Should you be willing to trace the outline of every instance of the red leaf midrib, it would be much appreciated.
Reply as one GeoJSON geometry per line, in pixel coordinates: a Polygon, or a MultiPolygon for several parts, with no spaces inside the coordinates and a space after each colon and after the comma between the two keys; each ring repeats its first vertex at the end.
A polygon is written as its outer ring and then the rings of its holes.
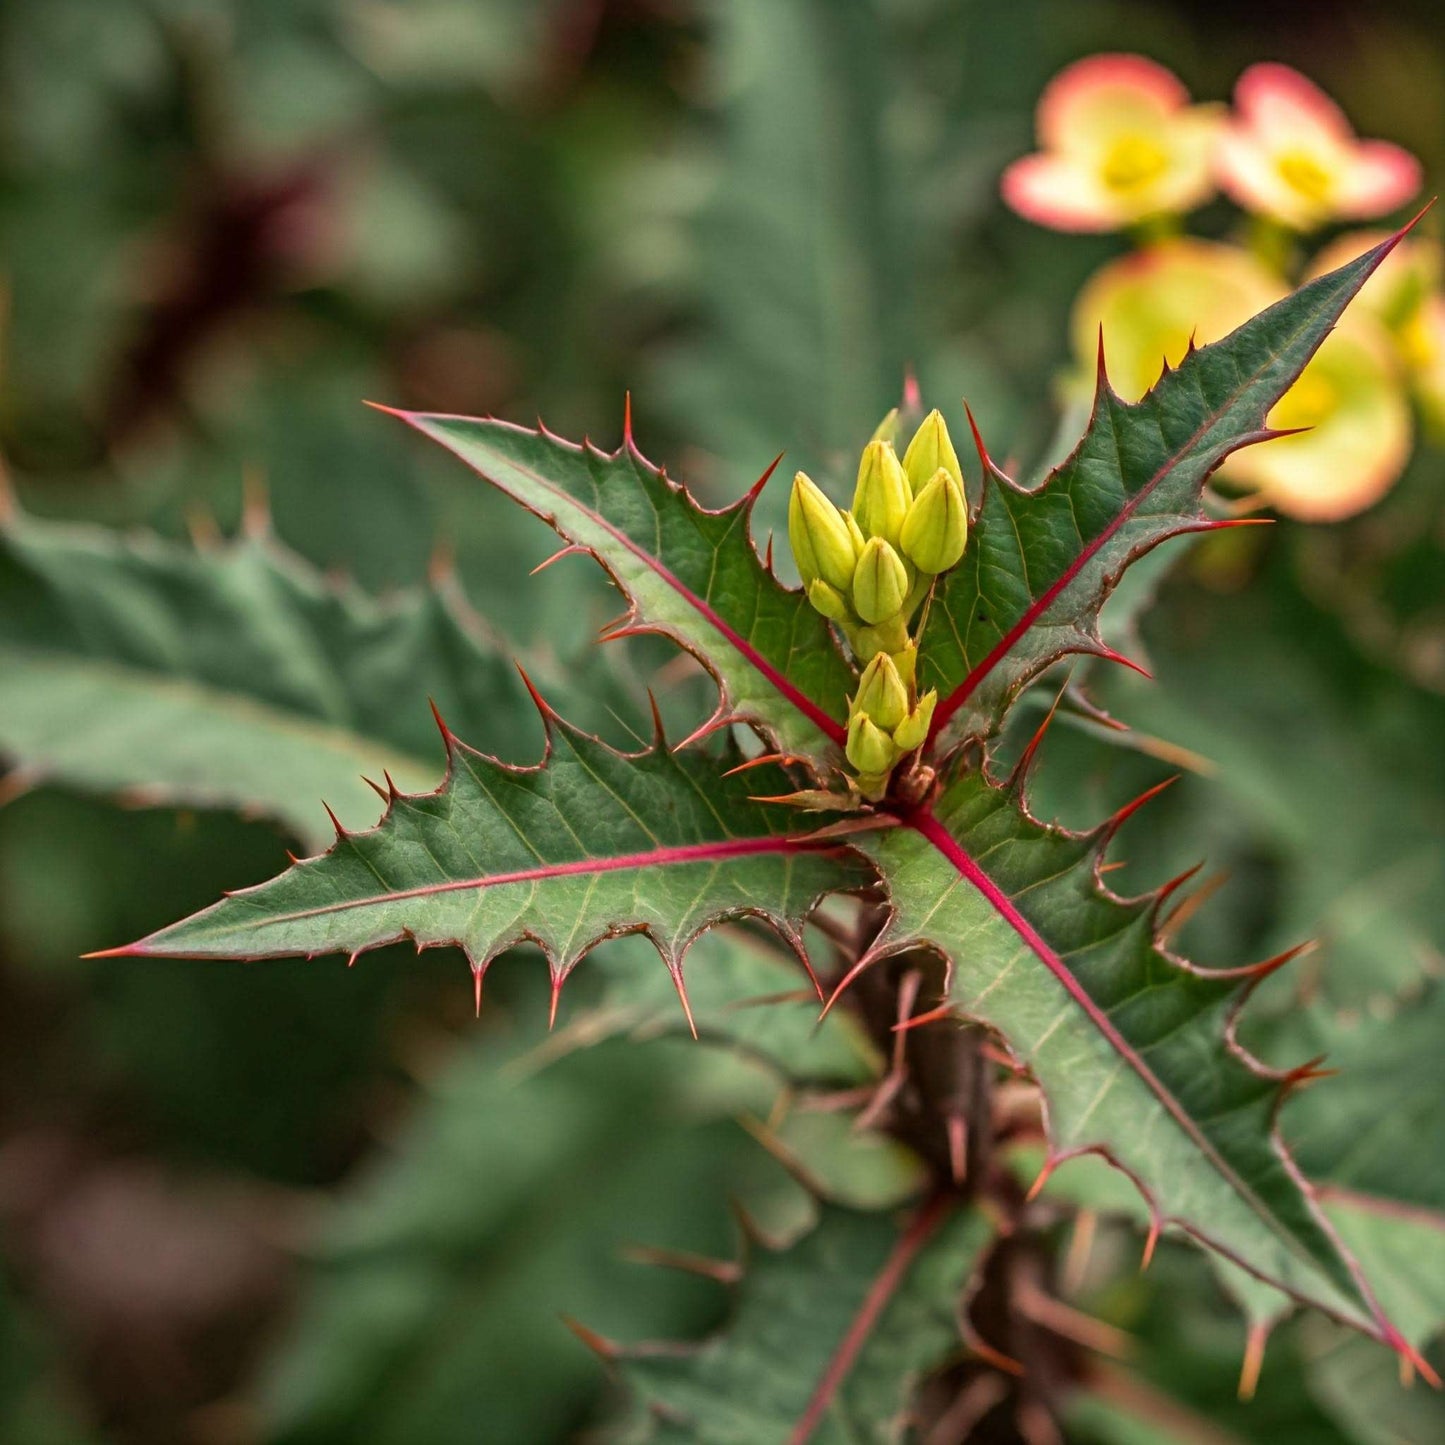
{"type": "Polygon", "coordinates": [[[413,899],[469,890],[480,891],[505,885],[644,868],[726,860],[731,858],[786,853],[839,851],[838,844],[785,835],[770,835],[764,838],[744,838],[657,848],[609,857],[578,859],[497,874],[434,883],[262,917],[245,926],[261,928],[413,899]]]}
{"type": "MultiPolygon", "coordinates": [[[[908,815],[904,823],[928,841],[964,878],[976,888],[1062,986],[1109,1043],[1154,1093],[1166,1110],[1216,1170],[1281,1239],[1291,1240],[1289,1232],[1261,1197],[1237,1173],[1164,1084],[1083,987],[1056,952],[1048,944],[998,884],[979,865],[930,809],[920,809],[908,815]]],[[[1380,1338],[1393,1345],[1399,1334],[1384,1314],[1354,1259],[1341,1247],[1340,1256],[1355,1283],[1359,1298],[1372,1317],[1380,1338]]],[[[1321,1220],[1321,1227],[1331,1234],[1327,1222],[1321,1220]]],[[[1279,1281],[1269,1281],[1284,1289],[1279,1281]]]]}
{"type": "MultiPolygon", "coordinates": [[[[733,648],[787,701],[835,744],[842,746],[846,740],[846,729],[803,692],[744,638],[704,599],[683,583],[675,573],[594,508],[590,507],[519,460],[509,457],[507,462],[544,490],[585,512],[624,547],[652,570],[708,623],[719,631],[733,648]]],[[[482,475],[487,476],[449,440],[426,427],[427,420],[475,420],[461,417],[434,417],[427,414],[398,412],[402,419],[439,442],[482,475]]],[[[556,518],[544,518],[560,531],[556,518]]],[[[494,485],[501,486],[494,478],[486,477],[494,485]]]]}

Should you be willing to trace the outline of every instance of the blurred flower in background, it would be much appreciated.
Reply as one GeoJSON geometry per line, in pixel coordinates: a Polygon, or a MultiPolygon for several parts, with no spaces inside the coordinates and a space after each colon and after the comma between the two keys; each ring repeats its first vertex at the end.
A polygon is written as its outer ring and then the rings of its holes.
{"type": "Polygon", "coordinates": [[[1109,378],[1116,391],[1127,401],[1137,401],[1159,380],[1162,365],[1178,366],[1192,342],[1201,346],[1218,340],[1286,293],[1283,283],[1254,257],[1238,247],[1192,238],[1177,238],[1149,245],[1106,264],[1090,278],[1074,303],[1071,331],[1075,352],[1081,362],[1081,385],[1092,386],[1097,346],[1102,339],[1109,378]]]}
{"type": "MultiPolygon", "coordinates": [[[[1002,197],[1024,217],[1062,231],[1131,229],[1138,249],[1103,265],[1085,284],[1073,305],[1071,337],[1079,368],[1068,390],[1077,398],[1090,388],[1100,336],[1111,382],[1125,400],[1136,401],[1195,343],[1214,342],[1303,279],[1325,273],[1368,249],[1383,233],[1342,234],[1301,267],[1292,235],[1337,220],[1382,216],[1413,198],[1420,188],[1421,166],[1406,150],[1384,141],[1359,141],[1339,108],[1307,78],[1282,64],[1257,64],[1245,71],[1236,88],[1234,113],[1191,104],[1177,78],[1144,57],[1108,53],[1075,63],[1048,84],[1037,107],[1037,129],[1046,150],[1013,163],[1001,177],[1002,197]],[[1252,216],[1245,235],[1229,242],[1177,235],[1184,214],[1212,196],[1216,184],[1252,216]]],[[[1280,431],[1300,432],[1238,453],[1221,468],[1220,477],[1254,500],[1306,521],[1330,521],[1353,515],[1378,501],[1402,474],[1413,448],[1412,395],[1437,427],[1441,410],[1442,344],[1439,246],[1432,241],[1407,238],[1268,419],[1280,431]]]]}
{"type": "Polygon", "coordinates": [[[1035,114],[1040,151],[1013,163],[1003,176],[1003,197],[1022,215],[1061,231],[1110,231],[1191,210],[1209,200],[1216,190],[1211,162],[1223,108],[1192,105],[1187,91],[1174,74],[1142,56],[1106,53],[1087,58],[1063,70],[1044,91],[1035,114]]]}
{"type": "Polygon", "coordinates": [[[1370,219],[1385,215],[1409,201],[1421,187],[1420,163],[1401,147],[1384,141],[1358,139],[1338,106],[1305,76],[1283,64],[1263,63],[1247,68],[1235,87],[1233,116],[1220,134],[1216,157],[1220,187],[1243,208],[1304,232],[1336,220],[1370,219]]]}

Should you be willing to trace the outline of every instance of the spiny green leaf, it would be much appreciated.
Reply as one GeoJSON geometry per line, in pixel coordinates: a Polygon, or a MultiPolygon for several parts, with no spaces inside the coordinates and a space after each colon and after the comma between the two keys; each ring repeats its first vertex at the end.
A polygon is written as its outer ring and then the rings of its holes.
{"type": "MultiPolygon", "coordinates": [[[[817,997],[801,978],[796,959],[763,938],[726,925],[700,937],[689,952],[688,990],[700,1038],[762,1062],[795,1085],[834,1089],[861,1086],[878,1080],[883,1062],[856,1017],[839,1012],[819,1023],[817,997]]],[[[598,1004],[548,1040],[548,1053],[589,1045],[600,1038],[623,1034],[640,1042],[684,1027],[670,980],[640,957],[648,945],[632,939],[612,941],[594,955],[588,966],[604,979],[598,1004]]]]}
{"type": "Polygon", "coordinates": [[[458,455],[494,485],[548,522],[571,546],[597,556],[633,605],[628,628],[662,631],[695,654],[715,677],[721,693],[718,718],[734,717],[757,725],[785,751],[822,762],[835,759],[844,736],[840,722],[854,678],[828,627],[799,591],[784,589],[756,554],[749,525],[755,491],[721,512],[704,510],[640,454],[629,435],[615,454],[568,443],[542,430],[530,431],[497,421],[400,413],[405,420],[458,455]]]}
{"type": "Polygon", "coordinates": [[[522,756],[536,749],[538,728],[516,669],[449,581],[378,604],[352,585],[333,585],[272,540],[244,539],[205,554],[153,538],[126,538],[103,529],[61,526],[20,518],[0,529],[0,750],[25,778],[179,804],[233,807],[281,821],[311,846],[321,847],[332,834],[321,799],[353,826],[375,818],[378,800],[361,776],[390,774],[402,788],[430,786],[439,775],[441,758],[425,703],[429,696],[475,740],[522,756]]]}
{"type": "Polygon", "coordinates": [[[962,1014],[996,1027],[1041,1085],[1047,1103],[1052,1157],[1099,1151],[1136,1180],[1161,1224],[1177,1225],[1268,1282],[1382,1337],[1392,1337],[1361,1278],[1302,1187],[1300,1177],[1274,1134],[1274,1116],[1288,1077],[1269,1071],[1234,1046],[1230,1035],[1248,969],[1210,976],[1168,955],[1156,940],[1158,896],[1125,902],[1106,891],[1097,872],[1114,829],[1113,821],[1084,836],[1044,827],[1027,816],[1020,788],[1001,788],[973,770],[959,775],[930,812],[913,817],[911,826],[859,837],[859,845],[876,860],[896,913],[862,968],[875,958],[921,945],[940,950],[951,964],[950,997],[962,1014]]]}
{"type": "Polygon", "coordinates": [[[901,1230],[888,1216],[825,1207],[818,1226],[790,1249],[762,1249],[744,1266],[733,1318],[724,1331],[692,1350],[641,1347],[619,1353],[618,1368],[649,1415],[629,1438],[639,1445],[764,1445],[801,1437],[806,1422],[810,1445],[891,1445],[902,1438],[918,1382],[961,1352],[957,1304],[993,1234],[982,1215],[934,1201],[901,1230]]]}
{"type": "Polygon", "coordinates": [[[1232,452],[1271,437],[1265,419],[1397,239],[1392,238],[1267,309],[1215,345],[1195,349],[1138,403],[1126,404],[1113,392],[1101,370],[1089,428],[1076,450],[1035,490],[1021,490],[985,460],[985,490],[966,554],[935,594],[920,646],[921,685],[940,691],[932,734],[947,743],[993,733],[1017,693],[1046,666],[1069,653],[1108,654],[1098,635],[1098,611],[1128,564],[1167,538],[1213,527],[1200,502],[1209,474],[1232,452]]]}
{"type": "Polygon", "coordinates": [[[681,991],[683,958],[693,938],[722,919],[757,916],[772,924],[801,954],[801,923],[823,893],[864,885],[868,872],[836,844],[789,836],[790,814],[750,797],[785,787],[786,776],[770,765],[720,779],[720,759],[700,751],[675,754],[662,742],[636,756],[623,754],[548,715],[549,753],[537,768],[515,768],[474,751],[445,732],[449,774],[433,794],[394,794],[382,822],[368,833],[340,833],[329,851],[118,952],[154,956],[247,958],[363,951],[407,937],[420,946],[454,943],[466,950],[478,979],[496,953],[526,940],[538,944],[549,960],[556,990],[582,955],[605,938],[637,931],[655,943],[681,991]]]}

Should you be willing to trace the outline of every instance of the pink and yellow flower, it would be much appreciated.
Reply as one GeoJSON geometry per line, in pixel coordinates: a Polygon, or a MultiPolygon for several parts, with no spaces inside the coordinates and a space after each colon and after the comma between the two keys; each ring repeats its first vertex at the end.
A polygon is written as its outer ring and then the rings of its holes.
{"type": "Polygon", "coordinates": [[[1011,164],[1001,179],[1004,201],[1026,218],[1060,231],[1108,232],[1156,217],[1182,214],[1213,196],[1212,153],[1223,118],[1220,106],[1191,104],[1185,87],[1170,71],[1142,56],[1103,53],[1077,62],[1058,74],[1045,89],[1035,115],[1040,150],[1011,164]]]}
{"type": "Polygon", "coordinates": [[[1235,112],[1218,139],[1216,158],[1220,187],[1241,206],[1301,231],[1336,220],[1358,220],[1382,216],[1407,202],[1421,187],[1420,163],[1405,149],[1384,141],[1359,139],[1338,106],[1306,77],[1284,65],[1264,62],[1247,68],[1235,87],[1235,112]]]}
{"type": "Polygon", "coordinates": [[[1075,302],[1070,329],[1077,357],[1091,378],[1101,332],[1108,375],[1114,390],[1127,401],[1136,401],[1158,381],[1164,365],[1178,366],[1193,339],[1199,346],[1218,340],[1284,294],[1282,284],[1249,253],[1230,246],[1202,240],[1182,238],[1155,244],[1106,264],[1087,282],[1075,302]]]}

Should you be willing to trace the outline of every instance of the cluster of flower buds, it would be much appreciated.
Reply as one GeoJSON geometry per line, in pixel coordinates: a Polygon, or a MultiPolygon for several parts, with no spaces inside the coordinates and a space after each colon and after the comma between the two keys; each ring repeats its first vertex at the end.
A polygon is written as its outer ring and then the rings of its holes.
{"type": "Polygon", "coordinates": [[[865,797],[881,797],[893,766],[925,740],[935,698],[917,696],[914,678],[916,654],[909,627],[937,575],[955,566],[965,552],[967,511],[961,468],[944,420],[935,409],[920,424],[900,462],[889,434],[895,419],[891,415],[863,451],[851,510],[837,508],[802,471],[795,476],[789,510],[789,539],[811,606],[838,625],[858,659],[867,665],[850,708],[847,753],[865,797]]]}
{"type": "Polygon", "coordinates": [[[942,416],[935,410],[924,419],[900,463],[890,440],[876,435],[863,451],[851,510],[837,508],[805,473],[795,475],[789,510],[789,540],[812,606],[838,624],[861,660],[866,661],[881,652],[897,653],[908,646],[908,624],[938,574],[957,564],[966,542],[967,516],[960,465],[942,416]]]}
{"type": "Polygon", "coordinates": [[[926,740],[938,695],[932,690],[919,697],[916,688],[916,646],[910,645],[898,653],[879,652],[867,663],[850,706],[845,756],[856,771],[858,790],[873,801],[883,795],[892,769],[926,740]]]}

